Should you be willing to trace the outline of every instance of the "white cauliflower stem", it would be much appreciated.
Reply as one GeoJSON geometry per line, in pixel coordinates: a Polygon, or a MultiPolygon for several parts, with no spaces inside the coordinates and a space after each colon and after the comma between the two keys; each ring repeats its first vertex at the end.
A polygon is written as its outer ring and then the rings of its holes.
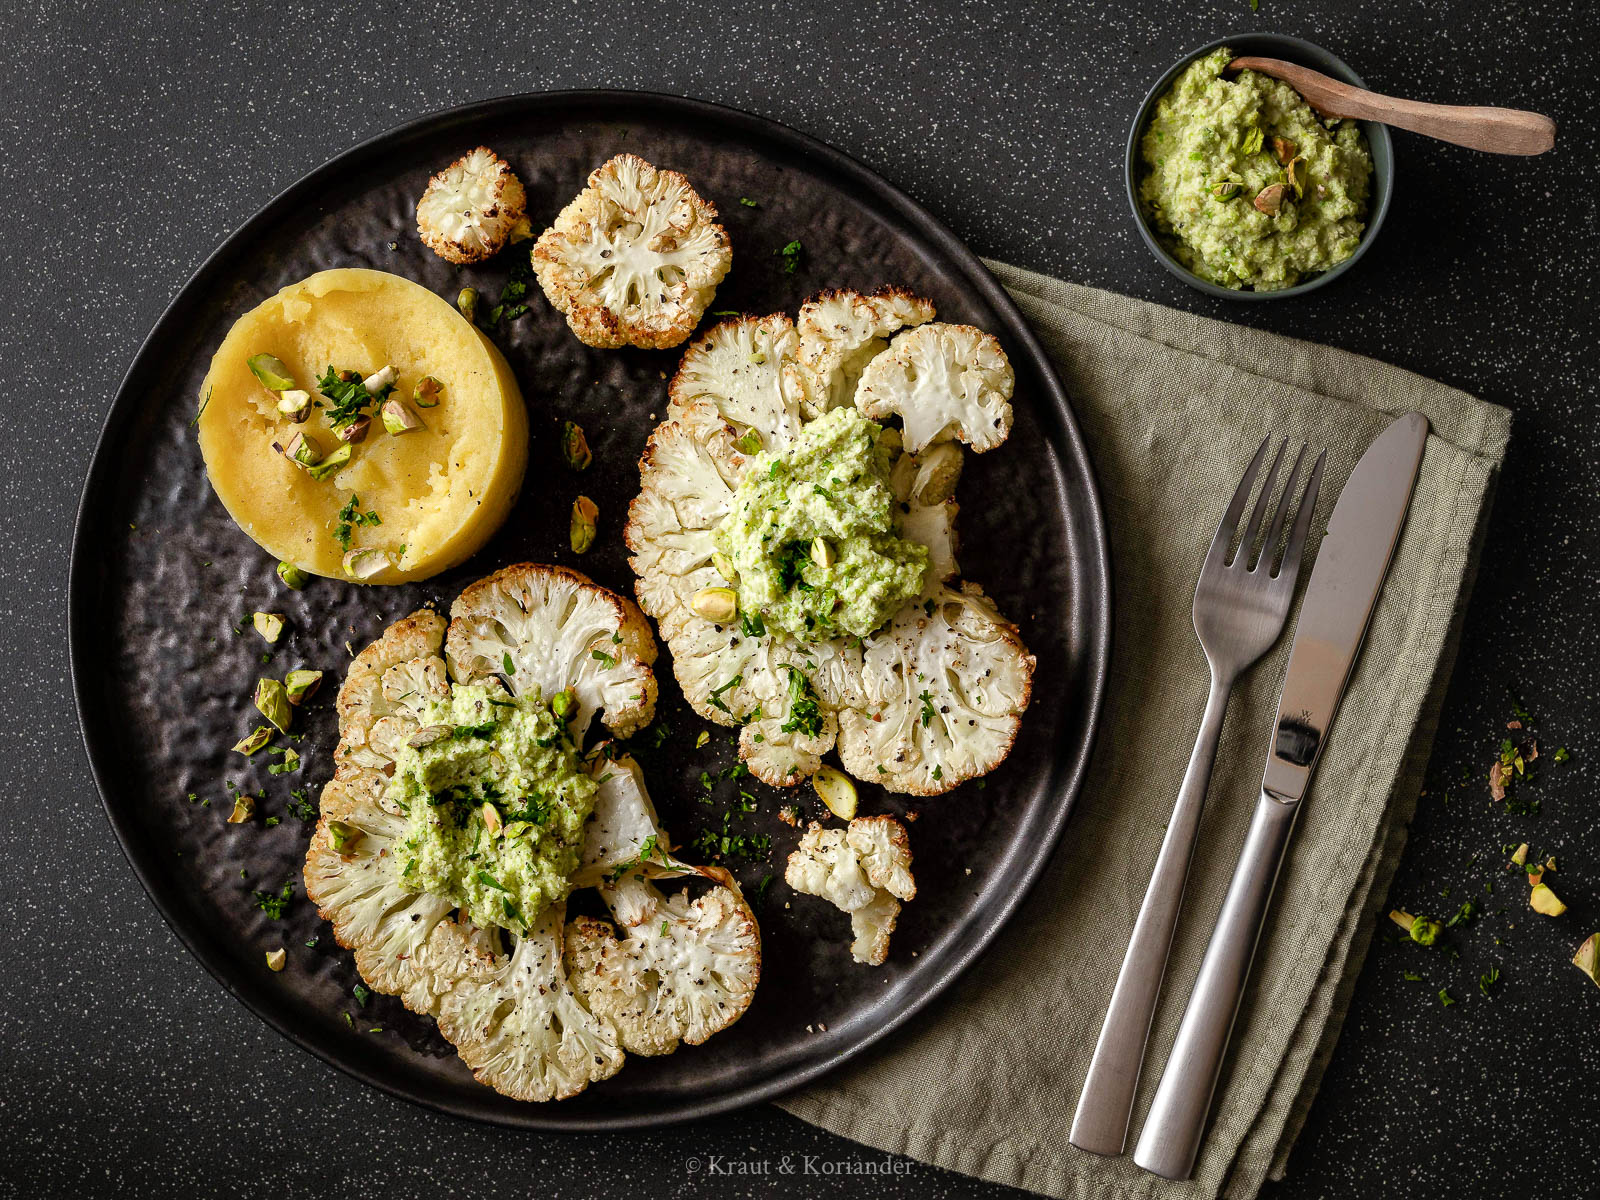
{"type": "Polygon", "coordinates": [[[572,331],[588,345],[606,349],[625,345],[666,349],[688,338],[731,265],[731,248],[714,206],[699,196],[680,173],[658,169],[639,157],[623,153],[590,174],[587,187],[559,214],[531,251],[534,272],[550,302],[565,315],[572,331]]]}
{"type": "Polygon", "coordinates": [[[425,245],[450,263],[480,262],[494,255],[509,242],[518,223],[525,220],[525,189],[508,164],[491,150],[480,146],[432,177],[416,209],[418,231],[425,245]]]}
{"type": "Polygon", "coordinates": [[[826,828],[813,821],[794,852],[789,855],[784,881],[797,891],[823,898],[851,916],[853,936],[852,956],[858,962],[876,966],[884,963],[901,904],[915,897],[908,836],[904,825],[891,815],[853,819],[846,828],[826,828]]]}
{"type": "Polygon", "coordinates": [[[887,352],[872,360],[863,370],[854,400],[863,415],[880,420],[896,414],[902,418],[905,449],[915,454],[934,442],[956,437],[980,453],[1003,444],[1012,424],[1011,398],[1015,376],[996,338],[971,326],[928,324],[895,336],[887,352]]]}

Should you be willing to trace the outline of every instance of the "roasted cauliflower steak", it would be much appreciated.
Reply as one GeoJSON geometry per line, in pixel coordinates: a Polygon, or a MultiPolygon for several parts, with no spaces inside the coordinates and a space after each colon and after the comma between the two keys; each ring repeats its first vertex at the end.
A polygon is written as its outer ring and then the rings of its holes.
{"type": "Polygon", "coordinates": [[[700,196],[681,173],[657,168],[638,156],[622,153],[591,172],[585,189],[562,210],[534,245],[531,256],[534,273],[550,303],[564,315],[573,333],[584,343],[599,348],[669,348],[688,339],[732,264],[730,243],[713,204],[700,196]]]}
{"type": "Polygon", "coordinates": [[[854,399],[862,415],[879,420],[900,416],[905,449],[915,454],[932,444],[955,437],[979,453],[997,448],[1008,437],[1013,417],[1010,401],[1014,385],[1014,371],[996,338],[971,326],[936,323],[923,325],[895,336],[886,353],[873,358],[862,371],[854,399]]]}
{"type": "Polygon", "coordinates": [[[979,450],[995,444],[993,419],[1010,427],[1011,368],[995,339],[969,327],[933,324],[934,305],[900,289],[884,288],[872,294],[830,291],[802,306],[798,330],[786,314],[726,320],[694,341],[669,386],[669,406],[640,459],[641,490],[631,505],[625,534],[639,602],[671,649],[674,673],[690,705],[708,721],[741,728],[739,751],[754,775],[775,786],[792,786],[814,773],[835,747],[847,772],[895,792],[934,796],[995,768],[1008,754],[1030,697],[1034,661],[1017,632],[976,584],[960,581],[954,492],[961,473],[963,439],[979,450]],[[706,589],[729,588],[731,564],[717,552],[715,532],[730,512],[740,481],[762,450],[783,452],[810,420],[846,403],[861,406],[869,381],[905,378],[903,366],[879,367],[888,359],[919,364],[929,354],[943,364],[926,380],[894,394],[908,427],[885,426],[879,442],[890,450],[896,533],[928,547],[930,562],[921,593],[869,637],[802,641],[740,613],[720,622],[696,613],[693,598],[706,589]],[[809,685],[802,695],[793,686],[797,674],[809,685]]]}
{"type": "Polygon", "coordinates": [[[545,907],[523,930],[473,924],[453,900],[421,890],[405,874],[407,819],[386,789],[401,747],[419,732],[421,718],[458,685],[488,687],[490,698],[572,691],[574,706],[567,725],[578,748],[596,720],[614,735],[633,732],[654,716],[656,644],[638,607],[568,569],[521,563],[472,584],[454,602],[451,621],[425,609],[396,622],[353,660],[336,702],[340,740],[304,868],[305,889],[372,989],[398,996],[410,1010],[431,1016],[481,1082],[512,1098],[536,1102],[569,1097],[621,1070],[627,1053],[669,1054],[682,1042],[697,1044],[736,1021],[748,1007],[760,974],[760,931],[734,880],[719,869],[694,867],[673,858],[636,762],[603,739],[583,761],[596,790],[570,888],[599,888],[618,924],[582,917],[567,921],[565,901],[545,907]],[[701,894],[659,889],[665,880],[684,881],[701,894]]]}

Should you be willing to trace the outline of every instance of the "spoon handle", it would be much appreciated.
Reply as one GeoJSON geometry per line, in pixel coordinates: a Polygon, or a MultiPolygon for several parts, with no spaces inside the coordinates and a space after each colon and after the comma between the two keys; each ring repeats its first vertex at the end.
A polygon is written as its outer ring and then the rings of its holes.
{"type": "Polygon", "coordinates": [[[1288,82],[1323,116],[1372,120],[1477,150],[1510,155],[1537,155],[1553,148],[1556,126],[1550,118],[1533,112],[1495,107],[1446,105],[1400,99],[1354,87],[1296,64],[1272,58],[1240,57],[1229,64],[1232,69],[1249,68],[1288,82]]]}

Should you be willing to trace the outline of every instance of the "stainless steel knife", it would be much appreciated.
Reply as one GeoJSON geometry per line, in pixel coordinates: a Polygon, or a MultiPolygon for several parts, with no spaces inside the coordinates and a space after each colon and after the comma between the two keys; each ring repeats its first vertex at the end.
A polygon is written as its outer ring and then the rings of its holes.
{"type": "Polygon", "coordinates": [[[1314,771],[1322,753],[1401,532],[1423,454],[1429,424],[1421,414],[1409,413],[1395,420],[1366,451],[1347,482],[1334,509],[1303,600],[1269,748],[1260,797],[1232,881],[1134,1155],[1135,1164],[1167,1179],[1187,1179],[1192,1174],[1228,1042],[1289,838],[1314,771]]]}

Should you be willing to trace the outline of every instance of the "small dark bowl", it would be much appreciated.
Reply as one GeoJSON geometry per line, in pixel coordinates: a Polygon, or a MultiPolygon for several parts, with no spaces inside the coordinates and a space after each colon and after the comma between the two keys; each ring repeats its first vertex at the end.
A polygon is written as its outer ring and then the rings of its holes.
{"type": "Polygon", "coordinates": [[[1389,207],[1393,188],[1393,148],[1388,128],[1380,123],[1360,121],[1374,163],[1366,229],[1352,256],[1328,270],[1311,276],[1291,287],[1278,290],[1229,289],[1200,278],[1172,257],[1153,230],[1139,204],[1139,144],[1155,104],[1179,74],[1193,62],[1220,47],[1228,46],[1238,55],[1274,57],[1306,66],[1355,86],[1366,87],[1364,81],[1337,56],[1305,40],[1285,35],[1265,33],[1244,33],[1221,38],[1188,52],[1159,78],[1146,95],[1135,116],[1128,140],[1125,170],[1126,190],[1140,236],[1159,261],[1187,284],[1210,295],[1230,300],[1261,301],[1297,297],[1326,285],[1348,271],[1363,257],[1380,229],[1389,207]]]}

